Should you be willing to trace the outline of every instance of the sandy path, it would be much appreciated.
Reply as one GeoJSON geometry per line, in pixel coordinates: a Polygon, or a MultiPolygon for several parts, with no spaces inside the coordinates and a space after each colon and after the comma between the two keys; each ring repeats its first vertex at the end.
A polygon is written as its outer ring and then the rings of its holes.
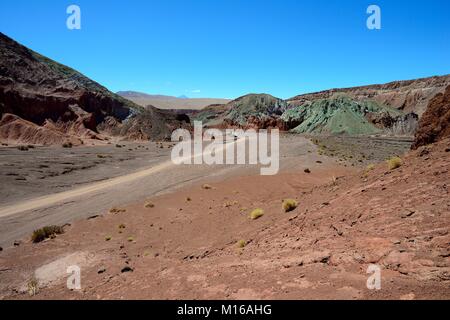
{"type": "MultiPolygon", "coordinates": [[[[82,187],[72,190],[51,195],[40,197],[26,201],[22,203],[4,207],[0,209],[0,217],[5,217],[22,212],[41,208],[54,205],[61,202],[67,201],[73,198],[80,197],[90,193],[102,191],[109,188],[116,187],[122,184],[127,183],[150,176],[154,174],[171,168],[176,166],[170,159],[162,163],[152,167],[133,173],[114,178],[87,186],[82,187]]],[[[235,145],[245,143],[245,139],[240,140],[229,144],[223,144],[222,151],[235,147],[235,145]]],[[[184,159],[192,158],[192,161],[197,158],[203,157],[204,152],[183,158],[184,159]]]]}
{"type": "MultiPolygon", "coordinates": [[[[47,225],[62,225],[103,213],[114,207],[118,207],[153,197],[153,196],[171,192],[183,187],[197,183],[221,181],[230,177],[241,175],[260,175],[259,166],[249,165],[206,165],[178,166],[172,163],[169,158],[162,158],[149,167],[123,175],[44,196],[40,195],[26,199],[18,200],[0,207],[0,245],[4,248],[11,246],[17,240],[28,238],[32,231],[47,225]]],[[[300,167],[314,167],[316,160],[331,161],[319,156],[314,152],[315,148],[309,140],[299,137],[289,137],[281,137],[280,154],[280,167],[282,171],[300,167]]],[[[224,145],[224,148],[235,147],[235,143],[224,145]]],[[[67,175],[66,179],[69,185],[71,175],[67,175]]]]}

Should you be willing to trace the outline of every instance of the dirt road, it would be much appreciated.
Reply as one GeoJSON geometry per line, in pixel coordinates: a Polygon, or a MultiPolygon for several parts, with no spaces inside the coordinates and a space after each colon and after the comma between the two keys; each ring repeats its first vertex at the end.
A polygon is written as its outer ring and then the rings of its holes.
{"type": "MultiPolygon", "coordinates": [[[[185,185],[203,180],[208,181],[218,181],[232,176],[256,174],[260,171],[258,166],[240,165],[223,165],[211,166],[205,165],[185,166],[177,166],[172,163],[168,151],[164,156],[160,156],[150,167],[133,168],[124,174],[97,182],[92,182],[60,192],[55,193],[55,189],[47,190],[48,194],[21,199],[17,199],[0,207],[0,246],[7,247],[12,245],[14,241],[28,237],[33,230],[47,225],[60,225],[102,213],[113,207],[127,204],[166,192],[172,191],[185,185]]],[[[313,152],[315,148],[309,140],[298,137],[282,137],[280,149],[281,157],[280,162],[282,171],[298,165],[312,167],[319,158],[326,162],[331,160],[324,159],[313,152]]],[[[84,176],[95,175],[96,167],[83,172],[84,176]]],[[[67,183],[73,177],[78,177],[75,175],[68,174],[63,177],[67,183]]],[[[36,192],[41,192],[42,186],[38,187],[36,192]]],[[[228,144],[223,148],[230,148],[228,144]]],[[[8,187],[3,184],[2,188],[8,187]]]]}

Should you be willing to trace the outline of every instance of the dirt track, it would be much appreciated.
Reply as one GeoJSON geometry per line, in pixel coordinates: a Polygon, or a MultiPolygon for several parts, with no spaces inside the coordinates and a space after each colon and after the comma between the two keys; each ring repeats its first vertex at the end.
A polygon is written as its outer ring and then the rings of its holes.
{"type": "MultiPolygon", "coordinates": [[[[31,157],[24,164],[22,169],[18,168],[19,172],[27,177],[25,181],[18,181],[2,184],[0,193],[7,195],[1,199],[3,205],[0,209],[0,246],[7,247],[12,245],[14,241],[27,237],[35,229],[48,225],[69,223],[75,220],[103,213],[112,207],[122,205],[174,190],[206,178],[213,181],[238,175],[258,174],[259,166],[238,165],[230,166],[223,165],[215,166],[175,166],[170,159],[170,148],[161,149],[157,146],[145,144],[125,148],[133,151],[126,151],[129,161],[120,161],[120,152],[124,152],[122,148],[118,149],[113,146],[92,147],[88,148],[72,149],[69,156],[76,157],[77,152],[81,153],[80,161],[98,161],[98,154],[102,154],[108,162],[87,169],[79,170],[64,175],[48,176],[44,179],[37,178],[30,174],[30,163],[38,167],[49,160],[41,155],[47,153],[53,158],[56,152],[70,152],[54,148],[31,150],[26,153],[19,153],[20,158],[31,157]],[[16,189],[18,194],[26,194],[23,198],[11,193],[10,187],[16,189]],[[152,165],[147,165],[150,160],[152,165]],[[61,188],[62,183],[65,187],[61,188]]],[[[312,143],[304,138],[288,136],[281,139],[280,152],[282,156],[280,160],[282,170],[300,166],[313,167],[319,159],[326,163],[332,163],[332,160],[316,155],[312,143]]],[[[0,159],[9,164],[13,163],[4,155],[0,159]]],[[[3,167],[2,171],[6,174],[12,169],[3,167]]],[[[18,151],[13,148],[10,152],[17,156],[18,151]]],[[[61,157],[63,162],[67,163],[67,158],[61,157]]],[[[83,167],[83,163],[73,162],[83,167]]],[[[3,148],[3,154],[7,153],[3,148]]]]}

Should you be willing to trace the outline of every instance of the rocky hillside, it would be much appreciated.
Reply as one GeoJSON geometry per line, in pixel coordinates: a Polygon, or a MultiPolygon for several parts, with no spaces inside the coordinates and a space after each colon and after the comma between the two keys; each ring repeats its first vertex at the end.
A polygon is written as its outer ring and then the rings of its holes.
{"type": "Polygon", "coordinates": [[[421,146],[436,142],[445,138],[450,137],[450,86],[447,86],[445,92],[437,94],[430,102],[426,111],[422,117],[419,124],[419,128],[417,132],[415,142],[412,149],[416,149],[421,146]]]}
{"type": "Polygon", "coordinates": [[[372,99],[358,100],[344,94],[335,94],[328,98],[319,99],[312,101],[307,101],[299,105],[293,105],[284,100],[263,94],[256,95],[252,94],[237,99],[225,105],[218,105],[210,106],[192,115],[195,120],[202,121],[205,125],[213,127],[234,127],[264,129],[275,128],[285,131],[291,131],[297,133],[322,134],[347,134],[351,135],[362,134],[385,134],[407,136],[413,136],[417,128],[418,116],[413,113],[406,114],[402,111],[382,104],[372,99]]]}
{"type": "MultiPolygon", "coordinates": [[[[0,127],[0,140],[9,142],[45,144],[58,144],[68,141],[74,144],[82,143],[83,139],[94,139],[101,140],[105,138],[100,129],[108,129],[108,132],[119,133],[126,137],[139,136],[143,130],[149,133],[141,136],[147,139],[158,139],[168,134],[169,128],[154,130],[150,132],[147,128],[127,124],[128,122],[137,123],[143,123],[139,119],[150,116],[139,106],[113,93],[75,70],[51,60],[21,45],[0,32],[0,114],[1,118],[0,127]]],[[[154,122],[159,121],[155,117],[154,122]]]]}
{"type": "Polygon", "coordinates": [[[208,107],[193,115],[194,120],[202,121],[209,126],[237,127],[265,129],[266,128],[284,126],[280,118],[283,113],[288,109],[288,103],[285,101],[267,94],[249,94],[236,99],[224,105],[213,105],[208,107]]]}
{"type": "Polygon", "coordinates": [[[394,135],[413,135],[416,129],[418,117],[414,114],[405,114],[401,111],[381,104],[373,100],[366,100],[358,101],[342,94],[337,94],[332,97],[313,101],[309,101],[300,106],[291,108],[284,113],[281,118],[286,123],[286,127],[293,128],[291,132],[300,133],[323,134],[348,134],[352,135],[361,134],[366,134],[388,133],[394,135]]]}
{"type": "Polygon", "coordinates": [[[430,100],[437,94],[443,92],[450,83],[450,75],[438,76],[405,81],[397,81],[384,84],[373,85],[349,88],[338,89],[334,89],[313,93],[295,96],[287,101],[294,106],[299,106],[309,102],[321,99],[327,99],[338,93],[344,93],[350,97],[360,101],[370,99],[375,101],[383,105],[389,106],[403,111],[406,113],[414,113],[420,116],[424,113],[430,100]]]}

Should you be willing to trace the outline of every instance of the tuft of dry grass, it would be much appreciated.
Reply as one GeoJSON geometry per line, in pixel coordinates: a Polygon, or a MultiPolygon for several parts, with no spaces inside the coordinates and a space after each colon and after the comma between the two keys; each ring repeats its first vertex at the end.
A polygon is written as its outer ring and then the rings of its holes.
{"type": "Polygon", "coordinates": [[[59,226],[47,226],[45,227],[34,231],[31,237],[32,242],[34,243],[38,243],[43,241],[49,238],[55,237],[57,235],[65,233],[63,227],[59,226]]]}
{"type": "Polygon", "coordinates": [[[375,165],[373,164],[369,164],[366,169],[366,171],[373,171],[375,169],[375,165]]]}
{"type": "Polygon", "coordinates": [[[155,207],[154,203],[150,202],[148,202],[145,204],[145,208],[154,208],[155,207]]]}
{"type": "Polygon", "coordinates": [[[392,157],[391,159],[387,160],[388,168],[389,170],[393,170],[398,168],[402,166],[403,162],[401,158],[399,157],[392,157]]]}
{"type": "Polygon", "coordinates": [[[129,242],[134,242],[134,238],[132,237],[130,237],[126,240],[129,242]]]}
{"type": "Polygon", "coordinates": [[[112,237],[110,236],[106,236],[105,238],[105,242],[106,240],[107,242],[112,240],[112,237]]]}
{"type": "Polygon", "coordinates": [[[252,220],[256,220],[260,218],[264,215],[264,210],[260,208],[254,210],[250,213],[250,217],[252,220]]]}
{"type": "Polygon", "coordinates": [[[239,240],[237,243],[238,248],[244,248],[246,246],[247,242],[244,240],[239,240]]]}
{"type": "Polygon", "coordinates": [[[121,229],[121,230],[126,228],[125,224],[121,224],[117,227],[120,229],[121,229]]]}
{"type": "Polygon", "coordinates": [[[294,210],[298,207],[298,202],[296,200],[292,199],[285,199],[284,201],[283,199],[282,208],[285,213],[290,212],[294,210]]]}
{"type": "Polygon", "coordinates": [[[39,289],[39,285],[38,280],[34,277],[28,281],[27,285],[28,289],[28,292],[30,296],[34,296],[38,293],[39,289]]]}
{"type": "Polygon", "coordinates": [[[109,213],[114,214],[125,213],[126,211],[126,209],[114,208],[116,207],[112,208],[109,211],[109,213]]]}

